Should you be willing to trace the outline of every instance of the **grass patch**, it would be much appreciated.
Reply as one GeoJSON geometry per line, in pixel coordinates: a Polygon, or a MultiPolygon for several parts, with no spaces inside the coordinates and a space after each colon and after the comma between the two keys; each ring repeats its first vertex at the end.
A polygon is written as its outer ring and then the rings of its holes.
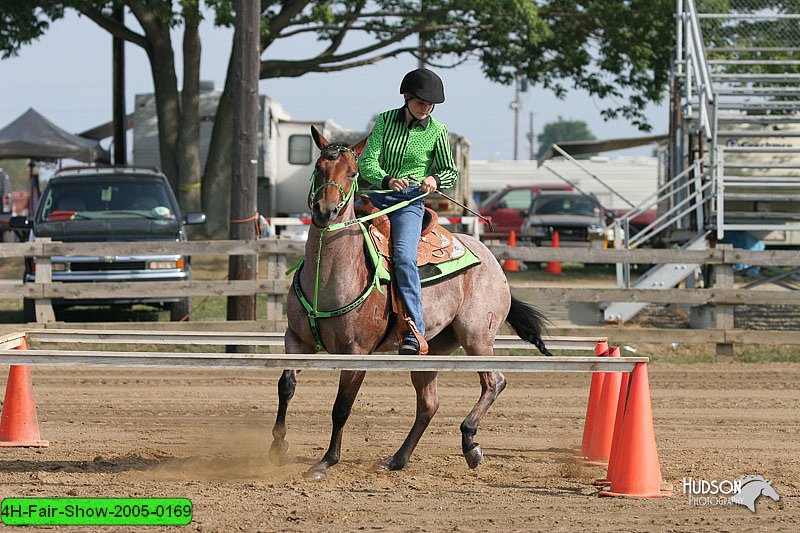
{"type": "Polygon", "coordinates": [[[749,347],[734,355],[734,360],[738,362],[747,363],[760,363],[769,362],[792,363],[800,363],[800,347],[772,346],[758,346],[754,347],[749,347]]]}

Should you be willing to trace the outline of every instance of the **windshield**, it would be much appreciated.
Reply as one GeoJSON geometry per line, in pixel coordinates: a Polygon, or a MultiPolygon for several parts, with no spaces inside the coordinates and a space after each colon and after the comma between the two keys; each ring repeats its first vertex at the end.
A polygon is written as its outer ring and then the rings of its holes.
{"type": "Polygon", "coordinates": [[[481,202],[479,207],[482,208],[489,207],[494,201],[499,196],[506,192],[504,188],[496,191],[491,194],[481,202]]]}
{"type": "Polygon", "coordinates": [[[38,216],[38,221],[81,220],[105,218],[136,218],[166,220],[176,219],[176,209],[165,183],[159,180],[121,180],[112,178],[108,180],[65,180],[51,183],[41,200],[38,216]]]}
{"type": "Polygon", "coordinates": [[[530,212],[539,215],[572,215],[599,216],[600,210],[599,206],[590,199],[584,196],[571,196],[567,197],[540,197],[533,200],[531,207],[530,212]]]}

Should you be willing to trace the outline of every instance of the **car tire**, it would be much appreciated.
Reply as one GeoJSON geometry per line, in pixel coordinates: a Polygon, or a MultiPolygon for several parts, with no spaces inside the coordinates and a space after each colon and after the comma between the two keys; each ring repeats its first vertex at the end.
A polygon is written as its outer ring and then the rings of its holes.
{"type": "Polygon", "coordinates": [[[23,301],[23,318],[26,323],[35,323],[36,319],[35,300],[26,298],[23,301]]]}
{"type": "Polygon", "coordinates": [[[169,304],[170,317],[170,321],[175,322],[183,321],[185,316],[185,321],[190,321],[191,302],[191,298],[183,298],[176,302],[169,304]]]}

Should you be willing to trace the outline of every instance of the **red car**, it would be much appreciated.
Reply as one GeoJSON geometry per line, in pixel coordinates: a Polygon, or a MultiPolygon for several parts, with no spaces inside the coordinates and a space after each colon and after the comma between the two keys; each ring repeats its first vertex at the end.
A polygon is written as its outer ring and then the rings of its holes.
{"type": "Polygon", "coordinates": [[[520,228],[526,217],[533,195],[539,191],[546,190],[575,191],[574,187],[566,184],[553,183],[527,186],[508,186],[492,194],[481,203],[479,210],[480,214],[491,218],[493,225],[494,232],[485,231],[484,238],[493,239],[507,239],[511,230],[519,234],[520,228]]]}

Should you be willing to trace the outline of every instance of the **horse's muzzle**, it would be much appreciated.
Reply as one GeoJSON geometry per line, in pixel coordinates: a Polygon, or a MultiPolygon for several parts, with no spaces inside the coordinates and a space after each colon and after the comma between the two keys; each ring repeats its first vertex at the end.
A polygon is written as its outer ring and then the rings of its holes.
{"type": "Polygon", "coordinates": [[[319,202],[315,202],[312,207],[312,215],[311,220],[313,225],[318,229],[323,229],[329,226],[338,215],[338,210],[325,209],[321,208],[319,202]]]}

